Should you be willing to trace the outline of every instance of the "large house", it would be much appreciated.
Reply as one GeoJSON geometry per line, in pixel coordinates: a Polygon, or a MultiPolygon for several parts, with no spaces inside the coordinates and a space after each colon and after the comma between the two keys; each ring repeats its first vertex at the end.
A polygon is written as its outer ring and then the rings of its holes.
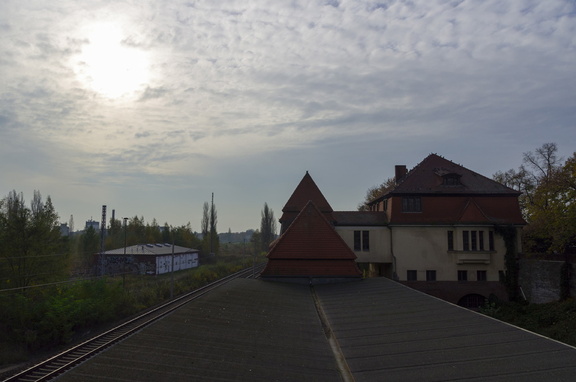
{"type": "MultiPolygon", "coordinates": [[[[525,223],[520,212],[518,197],[520,193],[501,184],[435,154],[431,154],[409,172],[405,166],[395,166],[396,185],[389,191],[370,202],[368,211],[334,211],[308,173],[304,177],[282,210],[280,240],[299,240],[294,234],[290,239],[282,238],[310,200],[357,257],[356,262],[366,277],[380,276],[392,278],[424,292],[464,306],[476,306],[492,295],[502,299],[507,299],[506,289],[501,281],[505,268],[504,256],[506,252],[505,239],[499,234],[499,227],[510,227],[518,233],[525,223]]],[[[517,248],[520,248],[520,235],[516,234],[517,248]]]]}

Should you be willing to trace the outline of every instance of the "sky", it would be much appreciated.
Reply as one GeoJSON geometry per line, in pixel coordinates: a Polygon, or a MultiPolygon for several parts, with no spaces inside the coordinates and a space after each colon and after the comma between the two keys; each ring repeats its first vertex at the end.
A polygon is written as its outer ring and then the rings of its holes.
{"type": "Polygon", "coordinates": [[[523,154],[550,142],[558,143],[560,157],[567,158],[576,151],[576,1],[561,0],[531,1],[363,0],[221,0],[217,1],[105,0],[1,0],[0,5],[0,199],[13,190],[23,193],[28,204],[35,190],[51,198],[62,223],[74,218],[74,229],[82,229],[87,219],[101,220],[102,204],[118,218],[137,216],[174,226],[190,223],[193,230],[199,231],[203,205],[214,194],[219,233],[259,228],[264,202],[272,209],[276,217],[307,170],[335,210],[355,210],[369,189],[394,176],[394,165],[406,165],[410,170],[432,152],[488,177],[521,165],[523,154]]]}

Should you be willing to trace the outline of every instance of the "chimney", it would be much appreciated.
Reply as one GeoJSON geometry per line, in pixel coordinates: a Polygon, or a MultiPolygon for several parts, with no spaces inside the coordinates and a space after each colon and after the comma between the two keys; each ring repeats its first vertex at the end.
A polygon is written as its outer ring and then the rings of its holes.
{"type": "Polygon", "coordinates": [[[395,168],[395,182],[397,186],[402,179],[407,173],[407,170],[406,165],[396,165],[395,168]]]}

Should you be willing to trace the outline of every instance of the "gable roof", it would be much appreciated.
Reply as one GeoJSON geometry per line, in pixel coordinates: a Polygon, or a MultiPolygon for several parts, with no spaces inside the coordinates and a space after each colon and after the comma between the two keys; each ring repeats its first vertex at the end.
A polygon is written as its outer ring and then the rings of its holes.
{"type": "Polygon", "coordinates": [[[462,222],[483,222],[491,220],[477,203],[473,200],[468,200],[461,214],[459,221],[462,222]]]}
{"type": "Polygon", "coordinates": [[[435,154],[431,154],[421,162],[404,176],[396,187],[384,196],[404,194],[492,194],[517,196],[521,193],[495,181],[435,154]],[[443,184],[444,176],[450,176],[459,180],[458,184],[443,184]]]}
{"type": "Polygon", "coordinates": [[[359,279],[362,275],[355,262],[356,256],[321,212],[311,200],[306,205],[286,231],[273,246],[267,256],[268,261],[260,276],[269,279],[296,280],[318,278],[335,280],[348,279],[359,279]]]}
{"type": "Polygon", "coordinates": [[[271,249],[267,256],[270,259],[348,259],[355,260],[356,256],[336,231],[332,225],[324,216],[314,202],[309,201],[296,218],[287,230],[277,241],[271,249]]]}

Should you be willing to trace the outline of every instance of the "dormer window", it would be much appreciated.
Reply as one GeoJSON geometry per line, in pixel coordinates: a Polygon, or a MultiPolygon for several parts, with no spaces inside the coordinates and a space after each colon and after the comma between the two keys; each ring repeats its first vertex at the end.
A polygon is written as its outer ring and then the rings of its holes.
{"type": "Polygon", "coordinates": [[[461,185],[460,180],[460,175],[454,173],[450,173],[442,176],[443,180],[443,185],[461,185]]]}

